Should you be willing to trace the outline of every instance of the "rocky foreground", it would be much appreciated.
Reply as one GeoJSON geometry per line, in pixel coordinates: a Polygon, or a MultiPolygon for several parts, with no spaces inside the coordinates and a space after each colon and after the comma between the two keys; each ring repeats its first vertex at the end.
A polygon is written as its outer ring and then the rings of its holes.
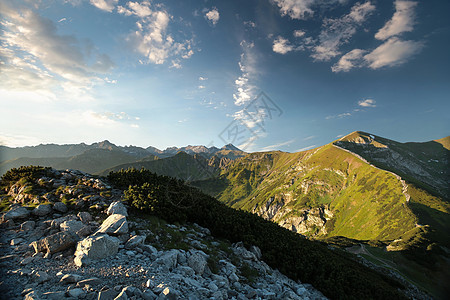
{"type": "Polygon", "coordinates": [[[208,229],[194,224],[168,224],[162,220],[144,215],[133,215],[121,201],[123,192],[111,188],[106,183],[87,174],[72,170],[60,171],[51,170],[52,175],[40,178],[36,182],[44,191],[37,194],[30,193],[31,187],[20,181],[11,186],[2,200],[8,199],[12,204],[1,216],[0,233],[0,299],[251,299],[325,299],[323,295],[308,284],[293,281],[276,270],[271,269],[261,258],[261,251],[255,245],[247,249],[240,243],[233,244],[213,238],[208,229]],[[34,202],[37,206],[33,208],[21,205],[34,202]]]}

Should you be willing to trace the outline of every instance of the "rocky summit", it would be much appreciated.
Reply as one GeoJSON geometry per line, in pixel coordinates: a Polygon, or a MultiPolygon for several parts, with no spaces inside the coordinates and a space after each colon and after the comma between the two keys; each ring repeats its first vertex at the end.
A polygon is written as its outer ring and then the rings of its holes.
{"type": "Polygon", "coordinates": [[[123,192],[112,188],[107,183],[88,174],[73,170],[59,171],[49,169],[44,176],[34,180],[40,189],[38,193],[31,193],[32,188],[23,179],[13,183],[7,193],[12,204],[1,214],[0,235],[0,294],[3,299],[192,299],[326,299],[323,295],[310,285],[292,280],[267,265],[261,258],[261,252],[257,246],[246,248],[240,242],[231,244],[227,241],[214,238],[208,229],[194,223],[170,224],[156,217],[135,213],[122,202],[123,192]]]}

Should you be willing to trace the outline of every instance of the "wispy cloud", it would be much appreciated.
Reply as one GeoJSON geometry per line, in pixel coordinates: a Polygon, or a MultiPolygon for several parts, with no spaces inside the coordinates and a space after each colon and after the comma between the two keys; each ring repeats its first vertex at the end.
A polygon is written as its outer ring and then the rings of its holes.
{"type": "Polygon", "coordinates": [[[205,17],[208,21],[209,21],[214,25],[216,25],[218,22],[220,18],[220,15],[218,9],[215,7],[210,10],[206,12],[205,17]]]}
{"type": "Polygon", "coordinates": [[[315,60],[322,61],[328,61],[332,58],[340,54],[340,46],[349,42],[350,38],[355,34],[358,27],[363,24],[369,15],[375,10],[375,6],[369,1],[362,4],[360,3],[356,3],[348,14],[336,19],[325,19],[322,26],[323,28],[318,38],[319,42],[313,49],[313,54],[311,55],[315,60]]]}
{"type": "Polygon", "coordinates": [[[358,105],[364,107],[376,107],[376,101],[372,99],[364,99],[366,100],[362,100],[358,101],[358,105]]]}
{"type": "Polygon", "coordinates": [[[0,72],[0,87],[6,90],[35,91],[42,91],[52,95],[61,90],[72,93],[68,98],[80,96],[83,98],[93,85],[104,82],[101,76],[112,70],[114,64],[108,55],[92,51],[92,47],[81,42],[74,36],[59,34],[54,23],[29,9],[12,6],[6,2],[1,2],[0,7],[0,13],[3,18],[2,23],[2,35],[0,39],[0,49],[2,65],[2,72],[0,72]]]}
{"type": "Polygon", "coordinates": [[[282,16],[288,16],[294,19],[302,19],[314,14],[312,7],[318,0],[273,0],[279,6],[280,12],[282,16]]]}
{"type": "Polygon", "coordinates": [[[304,138],[303,137],[303,141],[311,140],[312,139],[316,137],[317,136],[309,136],[304,138]]]}
{"type": "Polygon", "coordinates": [[[294,142],[295,142],[295,139],[293,139],[283,142],[267,146],[262,148],[261,151],[269,151],[280,150],[280,148],[284,146],[288,146],[294,142]]]}
{"type": "Polygon", "coordinates": [[[293,50],[294,48],[289,42],[288,40],[284,38],[279,36],[278,38],[274,40],[273,45],[273,50],[275,53],[284,54],[285,54],[293,50]]]}
{"type": "Polygon", "coordinates": [[[255,57],[253,52],[254,44],[248,42],[244,40],[240,43],[243,50],[243,52],[240,57],[239,66],[241,74],[235,81],[236,91],[233,95],[235,105],[240,106],[244,105],[253,100],[256,95],[256,86],[252,83],[257,75],[256,68],[256,64],[255,57]]]}
{"type": "Polygon", "coordinates": [[[394,2],[396,10],[392,18],[376,33],[375,38],[381,40],[385,40],[391,37],[396,36],[404,32],[410,32],[413,30],[413,26],[415,22],[415,12],[414,8],[417,6],[417,2],[409,1],[398,0],[394,2]]]}
{"type": "Polygon", "coordinates": [[[315,145],[311,145],[306,147],[305,147],[295,150],[295,152],[300,152],[312,149],[317,146],[315,145]]]}
{"type": "Polygon", "coordinates": [[[378,69],[384,67],[391,67],[395,66],[400,65],[406,62],[413,56],[419,53],[422,49],[424,45],[421,41],[404,41],[394,37],[388,40],[368,54],[364,56],[365,61],[368,63],[368,67],[372,69],[378,69]]]}
{"type": "MultiPolygon", "coordinates": [[[[350,111],[334,115],[330,115],[325,117],[326,120],[335,119],[340,119],[352,116],[353,115],[360,112],[363,112],[364,110],[360,108],[354,108],[350,111]]],[[[372,99],[368,98],[370,99],[364,99],[357,102],[358,107],[367,108],[372,108],[376,107],[376,101],[372,99]]]]}
{"type": "Polygon", "coordinates": [[[364,60],[363,56],[367,51],[360,49],[353,49],[353,50],[347,53],[340,58],[338,62],[331,67],[332,71],[335,72],[347,72],[356,67],[358,67],[364,65],[364,60]]]}
{"type": "MultiPolygon", "coordinates": [[[[311,52],[311,57],[316,61],[328,61],[341,54],[341,46],[348,43],[361,25],[365,22],[375,9],[375,6],[369,1],[362,3],[357,3],[353,5],[348,13],[338,18],[325,18],[322,22],[322,29],[318,36],[306,36],[306,32],[302,30],[294,30],[292,35],[296,38],[292,44],[287,38],[279,36],[273,41],[273,51],[277,53],[284,54],[293,51],[300,51],[307,50],[311,52]]],[[[305,4],[306,2],[299,1],[305,4]]],[[[310,4],[314,2],[313,0],[310,4]]]]}
{"type": "Polygon", "coordinates": [[[180,59],[189,59],[194,53],[192,46],[192,40],[185,40],[177,41],[168,31],[169,24],[173,18],[166,10],[160,6],[154,6],[149,2],[146,1],[141,3],[129,1],[125,6],[118,6],[116,11],[120,14],[137,17],[138,21],[136,22],[137,30],[130,34],[127,39],[134,47],[138,53],[146,57],[147,61],[140,61],[143,63],[163,64],[168,58],[172,57],[172,68],[181,68],[180,59]]]}
{"type": "Polygon", "coordinates": [[[304,36],[306,32],[302,30],[296,30],[293,32],[293,36],[297,38],[303,37],[304,36]]]}
{"type": "Polygon", "coordinates": [[[100,9],[108,12],[112,12],[115,8],[118,2],[118,0],[90,0],[90,3],[96,7],[100,9]]]}
{"type": "Polygon", "coordinates": [[[402,40],[399,36],[403,33],[412,31],[415,23],[415,9],[417,2],[400,0],[395,2],[396,11],[390,20],[375,34],[375,38],[385,42],[372,50],[354,49],[342,56],[336,64],[331,67],[333,72],[347,72],[355,68],[367,67],[371,69],[379,69],[385,67],[394,67],[405,63],[415,55],[419,53],[425,45],[422,41],[402,40]]]}

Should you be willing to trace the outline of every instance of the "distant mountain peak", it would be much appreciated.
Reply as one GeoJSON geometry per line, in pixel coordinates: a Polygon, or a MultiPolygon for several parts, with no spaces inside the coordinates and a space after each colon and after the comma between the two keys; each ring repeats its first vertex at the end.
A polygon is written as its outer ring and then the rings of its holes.
{"type": "Polygon", "coordinates": [[[243,151],[241,150],[233,145],[233,144],[230,143],[225,145],[220,149],[223,150],[239,151],[243,151]]]}

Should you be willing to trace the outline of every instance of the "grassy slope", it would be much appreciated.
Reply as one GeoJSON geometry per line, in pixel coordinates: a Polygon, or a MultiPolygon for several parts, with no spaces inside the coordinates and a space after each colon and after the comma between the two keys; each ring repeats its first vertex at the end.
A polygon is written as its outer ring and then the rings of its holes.
{"type": "Polygon", "coordinates": [[[450,189],[448,185],[450,178],[450,172],[448,166],[450,162],[450,152],[448,148],[450,141],[450,136],[439,140],[426,142],[415,142],[401,143],[360,131],[356,131],[334,142],[340,146],[360,155],[373,164],[380,168],[394,172],[409,182],[414,184],[419,187],[426,190],[430,193],[442,196],[446,198],[450,197],[450,189]]]}
{"type": "MultiPolygon", "coordinates": [[[[254,153],[238,160],[229,166],[216,181],[217,190],[207,190],[211,194],[216,194],[221,201],[235,208],[251,211],[254,207],[263,206],[270,197],[281,198],[291,200],[286,205],[294,210],[290,213],[295,215],[297,210],[307,207],[317,207],[325,204],[335,213],[334,228],[330,228],[328,237],[340,235],[357,239],[375,239],[390,240],[398,238],[405,232],[414,228],[417,219],[407,206],[405,197],[402,193],[402,185],[392,174],[372,167],[351,154],[335,147],[330,144],[314,150],[296,153],[271,152],[261,153],[254,153]],[[301,186],[308,185],[308,192],[301,186]]],[[[207,184],[196,183],[201,188],[207,184]]]]}

